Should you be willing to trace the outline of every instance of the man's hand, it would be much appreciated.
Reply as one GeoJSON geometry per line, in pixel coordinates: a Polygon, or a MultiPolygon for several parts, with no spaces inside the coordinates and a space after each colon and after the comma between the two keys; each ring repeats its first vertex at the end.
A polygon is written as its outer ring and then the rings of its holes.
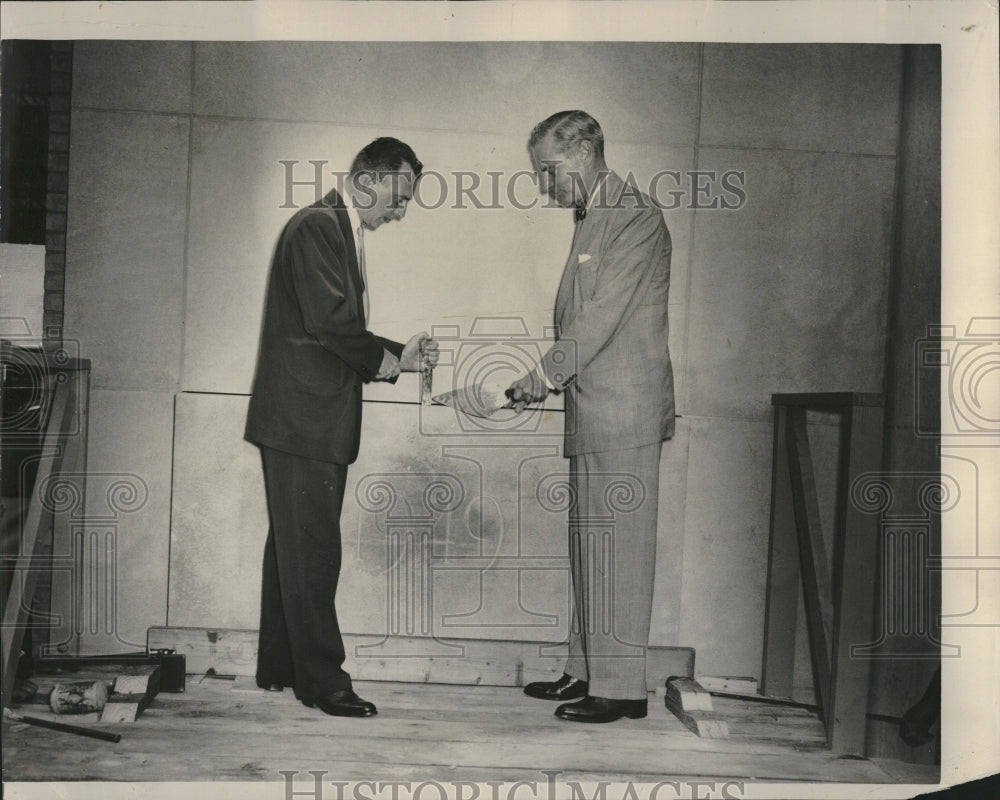
{"type": "Polygon", "coordinates": [[[400,361],[400,370],[407,372],[418,372],[428,368],[432,369],[437,365],[439,357],[439,344],[425,332],[421,332],[410,339],[404,348],[400,361]]]}
{"type": "Polygon", "coordinates": [[[548,393],[548,386],[539,368],[531,371],[513,383],[506,391],[506,396],[513,401],[515,413],[520,413],[528,403],[544,401],[548,393]]]}
{"type": "Polygon", "coordinates": [[[400,360],[395,357],[390,351],[384,350],[383,358],[379,369],[375,376],[375,380],[387,381],[396,378],[400,373],[400,360]]]}

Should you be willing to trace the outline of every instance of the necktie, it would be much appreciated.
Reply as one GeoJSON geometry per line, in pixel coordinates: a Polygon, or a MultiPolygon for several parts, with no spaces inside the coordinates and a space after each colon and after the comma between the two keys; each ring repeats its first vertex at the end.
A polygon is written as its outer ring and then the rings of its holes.
{"type": "Polygon", "coordinates": [[[357,230],[358,254],[359,268],[364,286],[363,293],[363,306],[366,325],[370,319],[370,304],[368,282],[366,268],[364,245],[364,228],[360,225],[357,230]]]}
{"type": "Polygon", "coordinates": [[[587,214],[587,210],[585,206],[580,205],[575,207],[574,212],[574,216],[576,223],[584,220],[587,214]]]}

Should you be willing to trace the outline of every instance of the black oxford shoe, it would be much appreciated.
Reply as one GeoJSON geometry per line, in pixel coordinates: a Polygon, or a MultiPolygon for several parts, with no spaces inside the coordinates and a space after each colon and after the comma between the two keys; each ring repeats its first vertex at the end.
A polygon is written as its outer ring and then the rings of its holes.
{"type": "Polygon", "coordinates": [[[599,723],[611,722],[624,717],[635,719],[647,717],[647,700],[620,700],[587,696],[578,702],[559,706],[555,713],[559,718],[571,721],[599,723]]]}
{"type": "Polygon", "coordinates": [[[581,698],[587,695],[588,685],[587,681],[574,678],[564,673],[558,680],[551,682],[534,682],[527,684],[524,688],[524,693],[534,698],[558,701],[563,701],[581,698]]]}
{"type": "Polygon", "coordinates": [[[377,714],[377,710],[374,704],[364,700],[354,693],[353,689],[344,689],[321,697],[304,699],[302,701],[308,708],[317,707],[328,715],[352,717],[369,717],[377,714]]]}

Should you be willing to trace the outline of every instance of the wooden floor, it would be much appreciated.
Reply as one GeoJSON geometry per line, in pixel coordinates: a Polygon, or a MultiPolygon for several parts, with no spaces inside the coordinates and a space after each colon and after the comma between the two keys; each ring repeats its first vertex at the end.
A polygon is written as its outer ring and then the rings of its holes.
{"type": "MultiPolygon", "coordinates": [[[[366,719],[332,718],[298,703],[290,691],[269,694],[250,685],[253,679],[189,678],[185,694],[160,693],[136,723],[105,725],[86,717],[72,721],[120,733],[121,743],[113,744],[15,722],[4,724],[3,761],[4,781],[285,781],[279,771],[297,771],[310,783],[309,770],[326,770],[329,780],[533,781],[541,784],[548,780],[543,771],[559,770],[557,781],[655,782],[669,780],[836,783],[938,783],[937,768],[841,757],[824,750],[821,723],[806,711],[716,697],[715,709],[729,723],[729,740],[699,739],[665,709],[662,698],[651,693],[649,717],[603,725],[568,724],[552,715],[556,704],[526,697],[519,688],[373,682],[356,682],[357,693],[377,704],[379,716],[366,719]]],[[[25,706],[15,710],[26,715],[44,716],[44,706],[25,706]]]]}

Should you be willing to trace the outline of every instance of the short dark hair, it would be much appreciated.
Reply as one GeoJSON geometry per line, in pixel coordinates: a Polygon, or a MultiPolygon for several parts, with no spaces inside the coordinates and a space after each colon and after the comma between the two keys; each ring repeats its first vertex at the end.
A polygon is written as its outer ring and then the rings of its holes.
{"type": "Polygon", "coordinates": [[[362,174],[372,174],[377,182],[384,174],[400,171],[405,163],[409,165],[414,174],[414,179],[419,178],[423,168],[422,164],[411,147],[405,143],[393,137],[379,137],[367,145],[356,155],[351,164],[349,174],[353,179],[362,174]]]}
{"type": "Polygon", "coordinates": [[[528,147],[533,147],[547,135],[551,133],[557,152],[563,153],[570,147],[586,140],[592,145],[596,157],[604,158],[604,135],[599,123],[589,114],[581,110],[568,110],[555,113],[536,125],[529,136],[528,147]]]}

